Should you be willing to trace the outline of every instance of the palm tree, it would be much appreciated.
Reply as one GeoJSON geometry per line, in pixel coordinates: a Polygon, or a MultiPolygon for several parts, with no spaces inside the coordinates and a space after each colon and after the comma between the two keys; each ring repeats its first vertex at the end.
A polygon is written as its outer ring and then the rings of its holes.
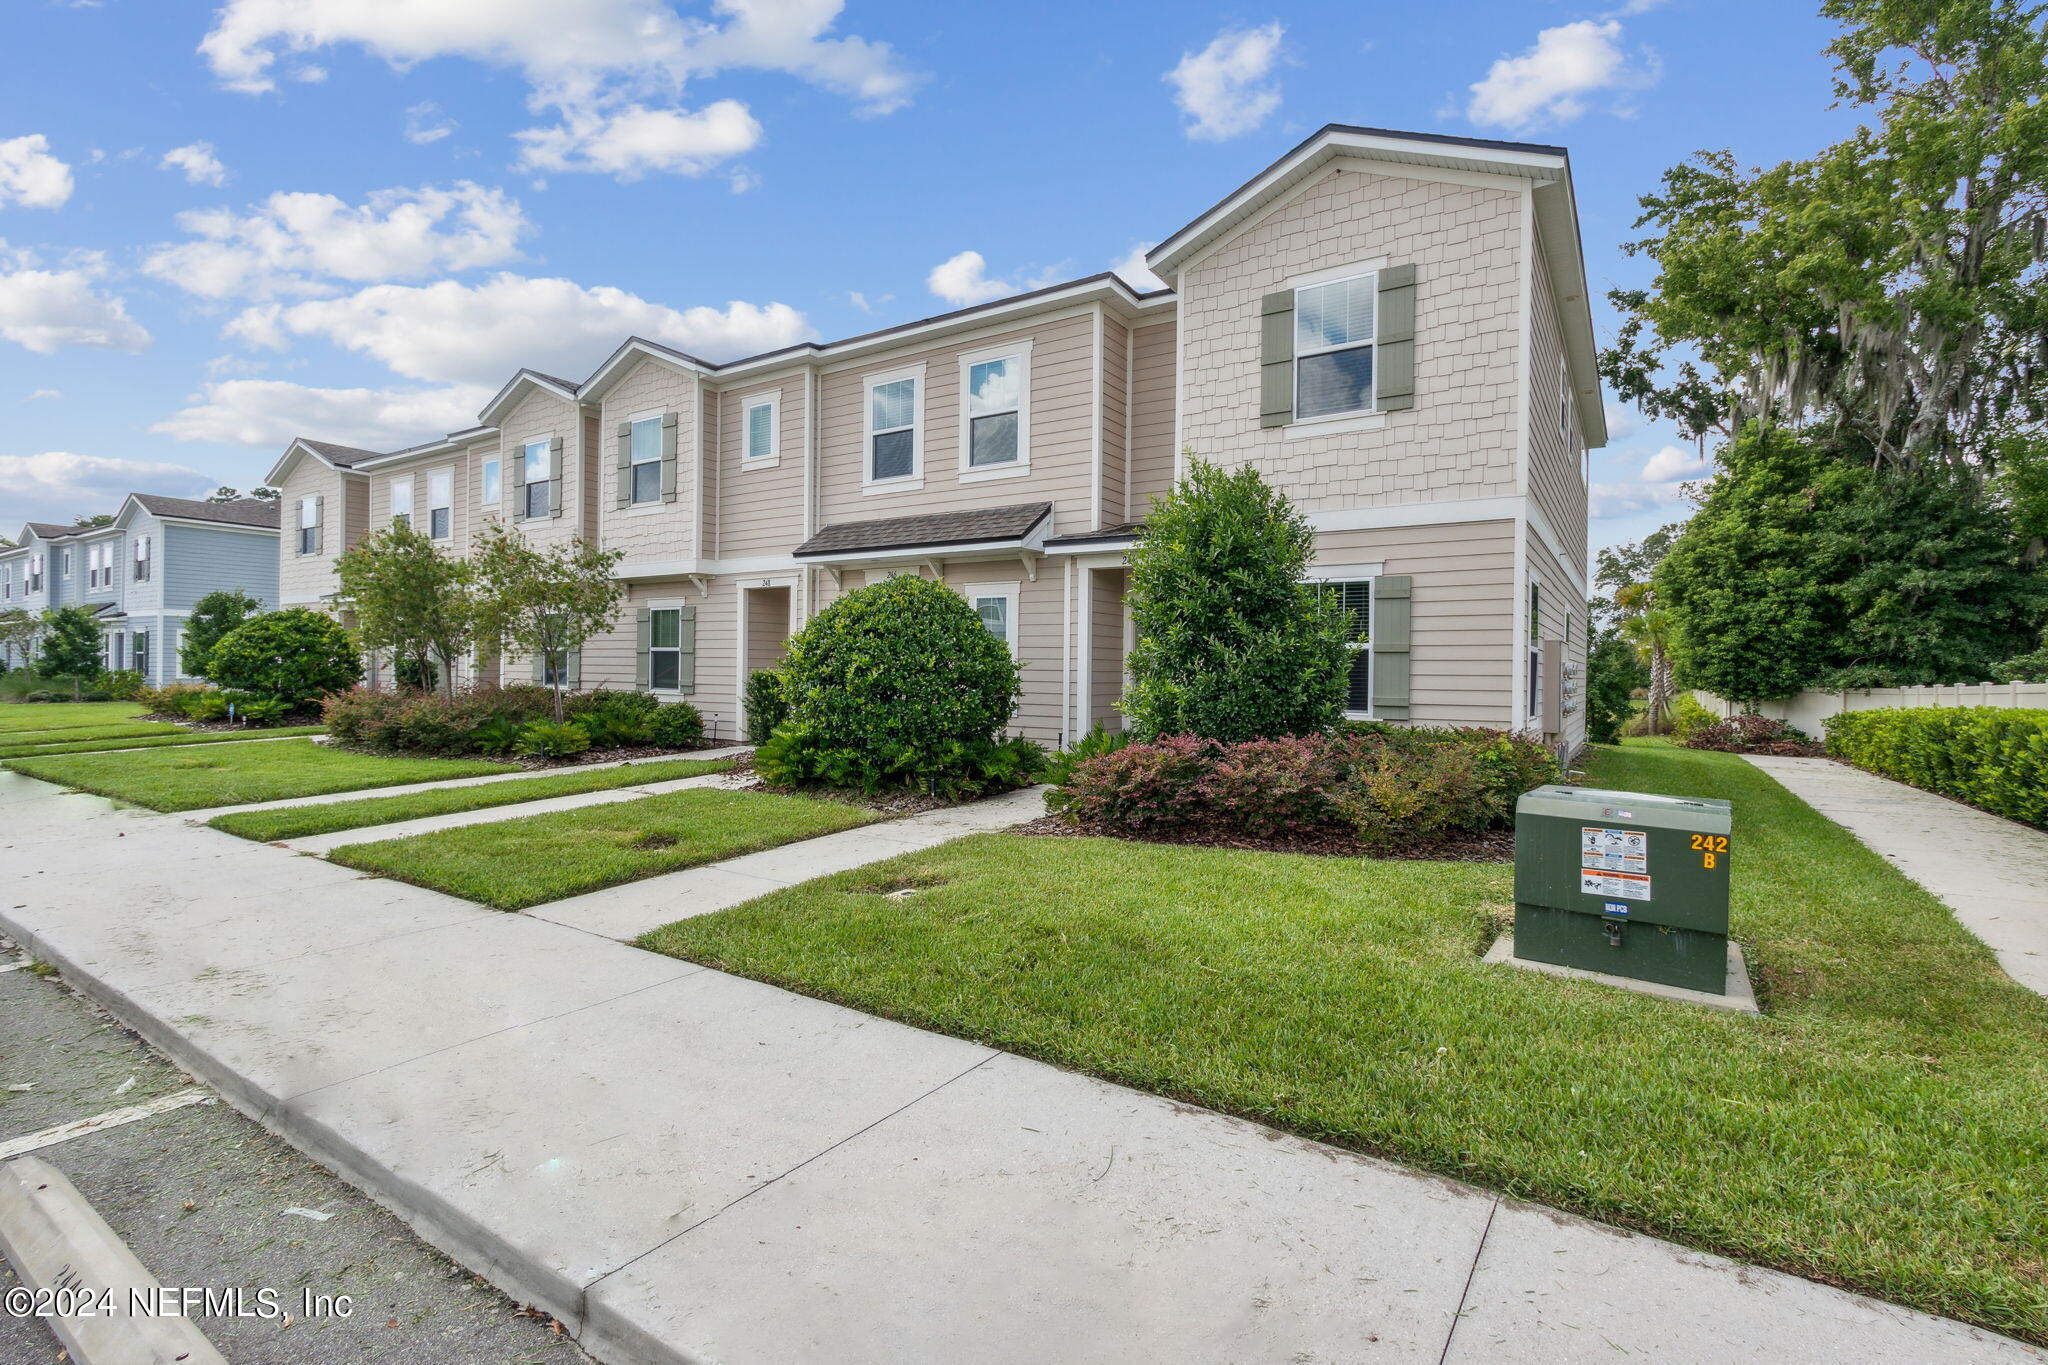
{"type": "Polygon", "coordinates": [[[1621,614],[1620,629],[1623,637],[1635,648],[1638,657],[1650,670],[1646,715],[1648,731],[1654,735],[1665,729],[1675,697],[1669,651],[1672,629],[1670,612],[1656,605],[1654,590],[1649,582],[1627,584],[1616,591],[1614,601],[1621,614]]]}

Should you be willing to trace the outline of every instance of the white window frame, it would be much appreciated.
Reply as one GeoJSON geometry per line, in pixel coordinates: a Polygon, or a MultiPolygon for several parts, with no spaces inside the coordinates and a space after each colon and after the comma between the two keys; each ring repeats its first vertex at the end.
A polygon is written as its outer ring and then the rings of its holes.
{"type": "Polygon", "coordinates": [[[500,456],[492,456],[482,460],[480,470],[480,502],[487,506],[501,504],[503,494],[502,465],[500,456]]]}
{"type": "Polygon", "coordinates": [[[65,580],[72,578],[74,571],[73,551],[68,547],[60,551],[60,577],[65,580]]]}
{"type": "Polygon", "coordinates": [[[976,482],[1024,475],[1030,473],[1030,398],[1032,371],[1031,358],[1032,342],[1025,340],[962,354],[959,358],[958,476],[962,482],[976,482]],[[970,463],[973,418],[977,415],[970,411],[970,377],[974,366],[995,361],[1013,361],[1018,365],[1017,459],[1000,465],[974,466],[970,463]]]}
{"type": "Polygon", "coordinates": [[[964,585],[959,591],[978,617],[981,600],[1000,598],[1005,602],[1004,615],[1006,630],[1003,638],[1013,657],[1018,657],[1018,609],[1022,583],[1016,581],[964,585]]]}
{"type": "Polygon", "coordinates": [[[1377,280],[1381,265],[1376,263],[1370,266],[1343,269],[1301,278],[1291,283],[1294,305],[1292,329],[1293,375],[1292,408],[1296,416],[1296,424],[1351,421],[1378,414],[1377,387],[1380,376],[1379,358],[1377,280]],[[1367,341],[1303,349],[1300,340],[1300,295],[1303,291],[1367,278],[1373,282],[1374,310],[1372,337],[1367,341]],[[1301,417],[1301,362],[1305,358],[1364,348],[1373,349],[1370,393],[1365,407],[1301,417]]]}
{"type": "Polygon", "coordinates": [[[1529,582],[1526,605],[1527,621],[1525,628],[1527,652],[1525,678],[1525,724],[1540,731],[1543,721],[1541,583],[1533,579],[1529,582]]]}
{"type": "Polygon", "coordinates": [[[552,449],[552,436],[523,442],[521,451],[526,478],[521,487],[522,504],[514,510],[516,518],[527,520],[537,520],[552,514],[553,497],[551,491],[544,497],[543,512],[538,516],[531,513],[531,489],[537,484],[550,484],[560,473],[553,468],[552,449]],[[536,449],[539,453],[539,458],[549,465],[549,478],[535,481],[531,476],[536,449]]]}
{"type": "Polygon", "coordinates": [[[924,483],[924,447],[926,387],[926,364],[919,363],[863,376],[862,405],[862,493],[868,495],[923,489],[924,483]],[[911,469],[907,474],[878,479],[873,476],[874,437],[906,428],[877,429],[873,425],[875,388],[907,379],[915,381],[915,397],[912,410],[911,435],[911,469]]]}
{"type": "Polygon", "coordinates": [[[771,468],[779,464],[780,446],[780,404],[781,390],[777,390],[751,395],[742,400],[740,431],[740,469],[747,470],[771,468]],[[769,411],[769,433],[768,450],[764,455],[751,454],[752,413],[765,406],[769,411]]]}
{"type": "Polygon", "coordinates": [[[320,506],[317,496],[306,496],[298,500],[298,516],[295,530],[297,555],[304,556],[314,554],[319,541],[317,533],[320,528],[320,506]],[[307,537],[308,530],[316,533],[312,538],[307,537]]]}
{"type": "Polygon", "coordinates": [[[416,506],[412,472],[387,479],[387,497],[388,523],[395,525],[402,515],[409,525],[413,524],[416,506]],[[402,511],[399,506],[399,491],[404,490],[404,507],[402,511]]]}
{"type": "Polygon", "coordinates": [[[626,481],[628,496],[627,510],[645,510],[661,507],[664,503],[658,472],[662,462],[662,447],[661,426],[666,414],[661,408],[634,413],[626,419],[628,426],[629,464],[623,475],[626,481]],[[633,435],[642,424],[653,424],[655,428],[654,453],[651,459],[641,460],[631,454],[633,435]],[[654,491],[651,497],[644,499],[634,497],[635,470],[644,465],[654,467],[657,471],[654,491]]]}
{"type": "Polygon", "coordinates": [[[427,472],[427,500],[428,524],[426,528],[430,538],[439,541],[453,541],[454,468],[449,466],[427,472]],[[447,529],[445,534],[435,535],[434,530],[434,513],[439,510],[447,510],[447,529]],[[446,503],[436,501],[435,486],[437,480],[446,480],[446,503]]]}
{"type": "MultiPolygon", "coordinates": [[[[1362,582],[1367,584],[1369,621],[1369,632],[1376,626],[1378,612],[1377,593],[1377,579],[1385,573],[1384,563],[1366,564],[1336,564],[1311,566],[1305,575],[1308,581],[1328,585],[1334,585],[1362,582]]],[[[1362,710],[1346,707],[1342,714],[1346,719],[1361,720],[1375,719],[1374,711],[1377,693],[1376,659],[1369,640],[1363,648],[1368,655],[1368,706],[1362,710]]],[[[1348,699],[1348,672],[1347,668],[1347,703],[1348,699]]]]}
{"type": "Polygon", "coordinates": [[[649,613],[648,685],[646,691],[650,694],[679,697],[689,695],[678,686],[673,688],[657,687],[654,683],[654,657],[657,652],[676,653],[678,665],[677,676],[680,681],[680,611],[689,604],[681,598],[671,599],[653,599],[645,603],[649,613]],[[654,634],[654,615],[663,611],[678,612],[678,645],[658,648],[653,644],[654,634]]]}
{"type": "Polygon", "coordinates": [[[134,567],[131,571],[132,581],[149,581],[153,574],[152,553],[152,538],[146,534],[136,536],[133,542],[133,561],[134,567]]]}

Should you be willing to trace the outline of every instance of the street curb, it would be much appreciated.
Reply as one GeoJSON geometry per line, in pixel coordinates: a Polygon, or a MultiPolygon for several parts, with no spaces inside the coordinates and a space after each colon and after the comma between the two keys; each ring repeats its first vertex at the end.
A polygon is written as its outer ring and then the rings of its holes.
{"type": "MultiPolygon", "coordinates": [[[[407,1225],[419,1237],[517,1301],[539,1307],[561,1322],[586,1350],[596,1354],[584,1338],[587,1319],[585,1289],[455,1209],[430,1190],[400,1176],[324,1124],[300,1112],[290,1099],[272,1094],[198,1046],[175,1027],[78,965],[53,943],[0,912],[0,931],[33,957],[55,966],[63,979],[227,1101],[235,1109],[350,1183],[407,1225]]],[[[598,1357],[614,1365],[698,1365],[694,1360],[641,1336],[629,1346],[598,1357]]],[[[616,1335],[606,1334],[606,1345],[617,1343],[616,1335]]]]}
{"type": "Polygon", "coordinates": [[[55,1312],[41,1318],[68,1350],[71,1359],[85,1365],[228,1365],[191,1318],[177,1315],[137,1315],[129,1313],[131,1290],[153,1295],[162,1285],[59,1170],[36,1157],[22,1156],[0,1165],[0,1245],[24,1285],[33,1291],[76,1292],[92,1301],[104,1294],[106,1311],[83,1314],[55,1312]]]}

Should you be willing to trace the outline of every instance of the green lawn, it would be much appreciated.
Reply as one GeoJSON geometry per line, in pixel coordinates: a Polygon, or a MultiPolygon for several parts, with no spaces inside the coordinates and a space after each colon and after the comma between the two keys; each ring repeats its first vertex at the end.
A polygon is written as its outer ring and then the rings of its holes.
{"type": "Polygon", "coordinates": [[[226,743],[322,734],[325,726],[309,725],[194,732],[171,726],[177,733],[162,733],[130,737],[64,741],[25,745],[0,743],[0,760],[66,754],[92,753],[226,743]]]}
{"type": "Polygon", "coordinates": [[[669,761],[587,770],[571,770],[533,778],[402,795],[221,815],[209,822],[212,827],[250,839],[265,841],[283,840],[590,792],[693,777],[731,769],[731,761],[681,759],[669,761]]]}
{"type": "Polygon", "coordinates": [[[650,933],[651,948],[1685,1242],[1839,1284],[2041,1342],[2048,1341],[2048,1003],[2013,983],[1939,903],[1740,758],[1661,746],[1599,751],[1591,784],[1734,800],[1734,919],[1768,1013],[1759,1020],[1477,962],[1512,891],[1508,867],[1324,859],[1082,839],[986,835],[809,884],[650,933]]]}
{"type": "Polygon", "coordinates": [[[143,714],[140,704],[132,701],[96,703],[22,703],[0,704],[0,736],[14,732],[109,724],[138,717],[143,714]]]}
{"type": "Polygon", "coordinates": [[[98,724],[26,731],[0,731],[0,756],[12,756],[16,753],[51,745],[184,733],[183,727],[167,722],[136,721],[106,724],[98,724]]]}
{"type": "Polygon", "coordinates": [[[514,771],[517,765],[469,760],[404,758],[362,754],[315,744],[302,738],[270,743],[216,744],[196,753],[178,749],[13,759],[5,766],[29,776],[164,811],[178,811],[514,771]]]}
{"type": "Polygon", "coordinates": [[[696,789],[660,796],[338,848],[329,854],[330,860],[507,910],[513,910],[869,823],[878,818],[872,810],[848,803],[754,792],[696,789]]]}

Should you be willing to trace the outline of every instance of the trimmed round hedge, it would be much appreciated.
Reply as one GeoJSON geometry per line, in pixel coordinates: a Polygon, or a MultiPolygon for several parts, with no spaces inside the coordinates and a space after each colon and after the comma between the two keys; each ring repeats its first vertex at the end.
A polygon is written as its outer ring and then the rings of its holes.
{"type": "Polygon", "coordinates": [[[252,618],[223,635],[210,653],[208,676],[222,688],[243,690],[297,704],[349,689],[362,676],[356,645],[347,630],[325,613],[302,608],[289,608],[252,618]]]}
{"type": "Polygon", "coordinates": [[[823,784],[872,791],[891,786],[952,787],[979,779],[1020,698],[1017,663],[961,596],[938,581],[903,574],[868,585],[830,604],[791,639],[780,671],[788,715],[757,753],[757,769],[772,784],[823,784]]]}

